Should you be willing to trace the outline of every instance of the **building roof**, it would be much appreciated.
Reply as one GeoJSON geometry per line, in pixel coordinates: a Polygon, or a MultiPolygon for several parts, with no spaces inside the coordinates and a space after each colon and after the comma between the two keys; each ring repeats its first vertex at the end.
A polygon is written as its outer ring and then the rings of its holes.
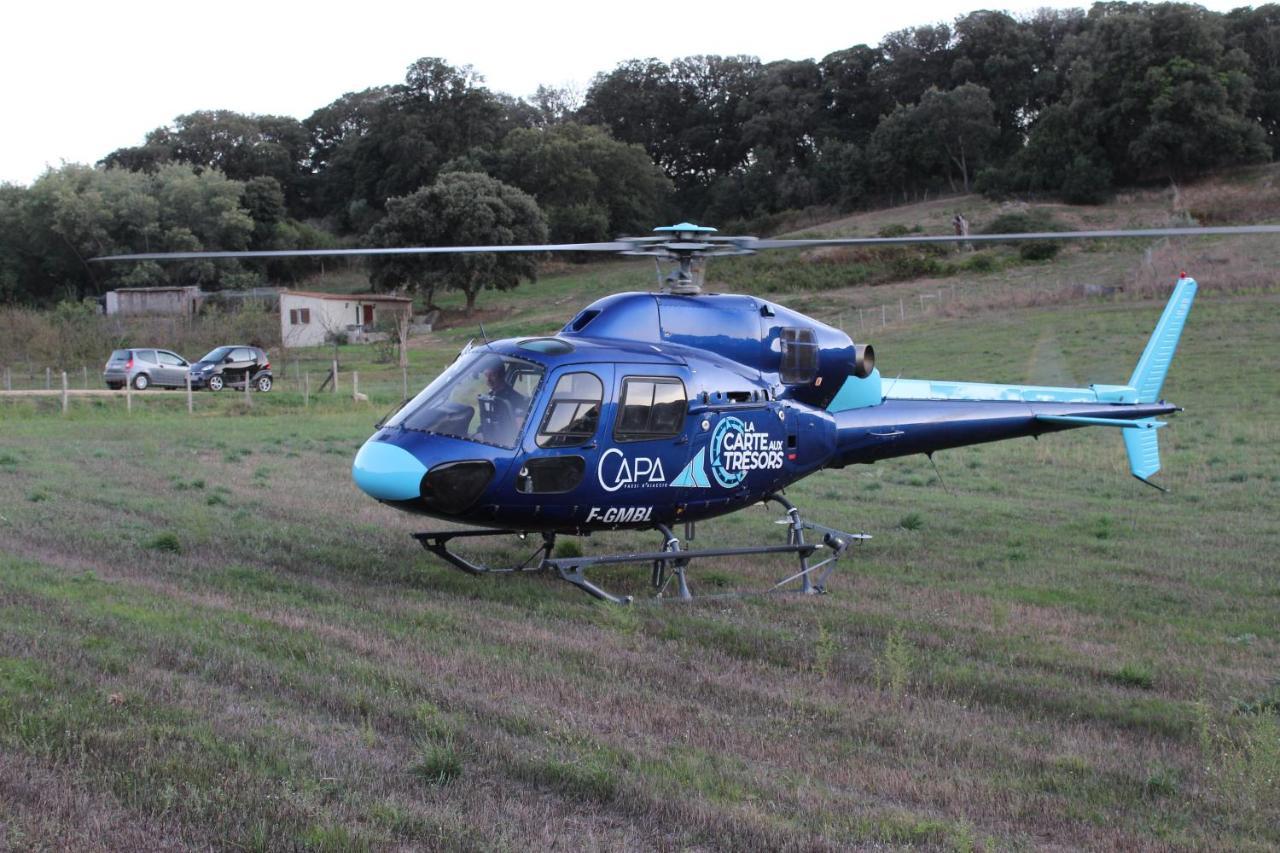
{"type": "Polygon", "coordinates": [[[281,296],[296,296],[341,301],[383,302],[412,303],[412,299],[408,297],[379,294],[347,294],[290,290],[281,291],[281,296]]]}
{"type": "Polygon", "coordinates": [[[183,292],[191,290],[200,290],[199,285],[175,285],[173,286],[129,287],[116,288],[114,292],[119,293],[152,293],[175,292],[183,292]]]}

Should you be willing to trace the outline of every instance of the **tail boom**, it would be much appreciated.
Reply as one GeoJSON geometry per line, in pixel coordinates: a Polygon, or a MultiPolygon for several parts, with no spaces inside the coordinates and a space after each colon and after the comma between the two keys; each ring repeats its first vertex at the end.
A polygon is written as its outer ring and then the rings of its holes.
{"type": "Polygon", "coordinates": [[[838,467],[896,457],[1021,437],[1032,436],[1095,425],[1094,421],[1116,421],[1129,435],[1135,421],[1145,421],[1178,411],[1178,407],[1165,403],[1139,404],[948,400],[909,400],[887,399],[882,404],[834,413],[836,428],[836,451],[830,467],[838,467]]]}

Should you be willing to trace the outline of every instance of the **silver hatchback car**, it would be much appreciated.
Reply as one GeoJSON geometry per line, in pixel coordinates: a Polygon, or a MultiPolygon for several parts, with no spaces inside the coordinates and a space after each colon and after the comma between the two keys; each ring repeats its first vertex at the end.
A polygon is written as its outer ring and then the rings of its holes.
{"type": "Polygon", "coordinates": [[[130,348],[114,350],[104,368],[103,378],[109,388],[116,389],[123,388],[126,383],[138,390],[144,390],[150,386],[185,387],[189,364],[186,360],[171,351],[159,349],[130,348]]]}

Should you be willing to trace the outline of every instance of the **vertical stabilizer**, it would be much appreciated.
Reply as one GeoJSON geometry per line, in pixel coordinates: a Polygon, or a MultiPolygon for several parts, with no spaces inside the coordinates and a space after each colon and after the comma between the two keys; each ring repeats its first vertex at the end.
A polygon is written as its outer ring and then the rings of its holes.
{"type": "Polygon", "coordinates": [[[1137,403],[1151,403],[1157,401],[1197,290],[1197,282],[1184,275],[1177,283],[1170,299],[1134,371],[1129,383],[1137,392],[1137,403]]]}
{"type": "MultiPolygon", "coordinates": [[[[1157,401],[1196,293],[1197,285],[1194,280],[1183,275],[1177,283],[1166,307],[1134,371],[1129,383],[1136,391],[1137,403],[1152,403],[1157,401]]],[[[1149,480],[1161,467],[1158,443],[1158,432],[1154,429],[1125,429],[1123,435],[1132,475],[1141,481],[1163,491],[1162,487],[1149,480]]]]}

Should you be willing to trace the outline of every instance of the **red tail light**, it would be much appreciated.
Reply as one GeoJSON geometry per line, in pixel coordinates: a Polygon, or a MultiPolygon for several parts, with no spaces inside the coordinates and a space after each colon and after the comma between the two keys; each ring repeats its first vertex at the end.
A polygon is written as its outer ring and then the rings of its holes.
{"type": "Polygon", "coordinates": [[[262,364],[262,369],[269,369],[270,365],[269,361],[267,361],[262,364]]]}
{"type": "Polygon", "coordinates": [[[134,362],[133,358],[130,357],[127,362],[125,366],[127,371],[133,368],[134,362]]]}

